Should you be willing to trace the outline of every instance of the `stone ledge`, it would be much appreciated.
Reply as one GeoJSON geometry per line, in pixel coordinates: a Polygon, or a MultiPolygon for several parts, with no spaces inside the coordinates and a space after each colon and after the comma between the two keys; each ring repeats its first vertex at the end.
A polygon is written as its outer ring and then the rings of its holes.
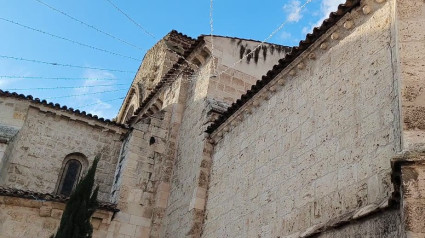
{"type": "MultiPolygon", "coordinates": [[[[0,204],[3,207],[7,206],[16,207],[22,207],[34,210],[34,209],[38,209],[38,217],[44,217],[48,218],[50,217],[56,219],[61,219],[61,217],[65,208],[66,204],[62,202],[47,201],[38,199],[36,200],[25,198],[13,197],[0,195],[0,204]]],[[[116,212],[102,209],[97,209],[95,213],[93,214],[92,219],[93,224],[95,229],[98,229],[101,223],[104,224],[110,224],[116,212]]]]}
{"type": "MultiPolygon", "coordinates": [[[[0,187],[0,204],[4,204],[20,206],[31,207],[41,207],[44,202],[56,202],[60,204],[64,204],[70,198],[64,196],[52,194],[45,193],[41,193],[30,191],[26,191],[13,188],[0,187]],[[38,204],[33,202],[43,202],[38,204]]],[[[115,213],[120,210],[115,207],[118,205],[114,204],[105,202],[99,202],[99,206],[98,210],[110,211],[115,213]]]]}
{"type": "Polygon", "coordinates": [[[374,203],[363,207],[351,212],[345,214],[331,220],[325,223],[315,225],[307,229],[303,232],[297,233],[294,237],[306,238],[309,237],[314,237],[328,230],[341,227],[353,222],[369,217],[377,213],[384,211],[384,210],[395,209],[398,207],[393,204],[389,204],[389,200],[385,200],[378,204],[374,203]]]}

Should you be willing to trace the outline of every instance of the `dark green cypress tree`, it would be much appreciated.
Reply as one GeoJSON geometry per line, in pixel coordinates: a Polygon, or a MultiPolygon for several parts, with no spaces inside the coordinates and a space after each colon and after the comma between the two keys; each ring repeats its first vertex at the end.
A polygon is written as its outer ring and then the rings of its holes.
{"type": "Polygon", "coordinates": [[[56,234],[51,238],[91,238],[92,236],[93,228],[90,221],[91,217],[98,207],[97,197],[99,188],[98,186],[93,190],[95,174],[100,155],[97,155],[87,173],[81,181],[77,184],[76,188],[71,195],[67,203],[61,219],[60,225],[56,234]]]}

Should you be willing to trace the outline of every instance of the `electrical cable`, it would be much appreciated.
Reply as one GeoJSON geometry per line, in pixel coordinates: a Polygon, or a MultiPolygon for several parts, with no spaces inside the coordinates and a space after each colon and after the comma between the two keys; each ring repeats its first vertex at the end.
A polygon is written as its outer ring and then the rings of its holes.
{"type": "Polygon", "coordinates": [[[92,29],[109,37],[127,45],[139,50],[144,51],[146,51],[145,50],[137,46],[111,34],[100,29],[94,26],[84,22],[52,6],[40,0],[34,0],[47,7],[54,11],[55,11],[69,18],[92,29]]]}
{"type": "Polygon", "coordinates": [[[36,90],[48,90],[65,89],[69,89],[84,88],[103,87],[111,86],[128,85],[123,83],[121,84],[115,84],[97,85],[79,86],[65,86],[51,87],[47,87],[29,88],[15,88],[5,89],[3,90],[12,91],[17,91],[36,90]]]}
{"type": "Polygon", "coordinates": [[[122,14],[129,20],[144,32],[148,35],[155,39],[156,39],[155,35],[154,35],[148,31],[142,26],[133,19],[127,14],[123,11],[111,1],[109,0],[105,0],[108,2],[118,11],[122,14]]]}
{"type": "Polygon", "coordinates": [[[101,101],[96,103],[87,104],[80,106],[75,107],[77,108],[83,108],[95,105],[102,104],[106,102],[116,101],[117,100],[123,99],[126,97],[119,97],[121,98],[116,98],[108,100],[101,101]]]}
{"type": "Polygon", "coordinates": [[[122,70],[118,69],[114,69],[100,68],[94,67],[82,66],[67,64],[63,64],[59,63],[42,61],[40,60],[28,59],[20,57],[8,56],[4,55],[0,55],[0,58],[10,59],[24,61],[36,63],[45,64],[56,66],[67,67],[85,69],[89,69],[98,70],[115,72],[130,73],[135,73],[132,71],[122,70]]]}
{"type": "Polygon", "coordinates": [[[33,76],[25,76],[7,75],[0,75],[0,78],[13,79],[34,79],[53,80],[66,80],[75,81],[79,80],[92,81],[115,81],[119,79],[109,78],[78,78],[60,77],[51,77],[33,76]]]}
{"type": "MultiPolygon", "coordinates": [[[[249,53],[245,55],[239,60],[233,63],[231,66],[217,74],[217,76],[219,76],[224,73],[236,66],[236,64],[240,63],[242,61],[247,57],[252,54],[260,47],[270,39],[278,32],[289,22],[290,22],[289,19],[287,19],[265,39],[259,44],[249,53]]],[[[307,0],[301,7],[300,5],[299,11],[300,11],[306,7],[312,0],[307,0]]]]}
{"type": "Polygon", "coordinates": [[[115,92],[127,90],[129,89],[125,88],[120,88],[122,89],[111,90],[96,92],[80,94],[66,95],[62,96],[58,96],[46,98],[47,99],[55,99],[64,98],[75,97],[91,95],[101,94],[106,93],[115,92]]]}
{"type": "Polygon", "coordinates": [[[130,56],[123,55],[119,53],[114,52],[100,48],[83,43],[73,40],[60,36],[46,32],[42,30],[31,27],[2,17],[0,17],[0,20],[14,24],[30,30],[34,31],[59,39],[66,41],[85,47],[95,50],[99,51],[113,55],[118,56],[125,58],[131,59],[136,61],[140,61],[141,60],[130,56]]]}

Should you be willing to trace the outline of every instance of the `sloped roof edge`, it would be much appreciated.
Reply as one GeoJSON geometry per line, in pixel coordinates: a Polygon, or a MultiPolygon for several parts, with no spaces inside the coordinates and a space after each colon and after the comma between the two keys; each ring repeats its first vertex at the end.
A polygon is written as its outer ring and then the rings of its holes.
{"type": "Polygon", "coordinates": [[[17,99],[26,100],[36,104],[42,105],[56,110],[60,110],[64,111],[81,116],[88,119],[95,120],[104,124],[108,124],[113,126],[117,126],[126,129],[128,128],[124,125],[118,123],[109,119],[105,119],[96,115],[93,115],[84,111],[80,111],[79,109],[73,109],[72,107],[68,107],[64,105],[61,106],[60,104],[51,102],[49,104],[46,100],[42,100],[38,98],[35,98],[31,95],[17,94],[19,93],[0,90],[0,97],[8,97],[17,99]]]}
{"type": "MultiPolygon", "coordinates": [[[[187,59],[192,52],[200,45],[204,42],[204,38],[201,34],[195,41],[184,53],[170,69],[162,78],[161,80],[150,93],[145,99],[139,107],[134,113],[134,116],[131,117],[127,123],[131,122],[137,115],[150,101],[157,93],[162,87],[168,83],[170,83],[170,78],[174,79],[178,76],[175,76],[176,70],[177,72],[180,67],[180,66],[185,64],[187,59]]],[[[176,34],[179,34],[183,36],[187,36],[179,32],[175,31],[176,34]]]]}
{"type": "MultiPolygon", "coordinates": [[[[130,85],[129,84],[129,88],[127,91],[126,95],[123,100],[121,105],[118,111],[117,118],[120,111],[121,112],[122,109],[126,107],[126,101],[130,95],[129,94],[131,90],[131,87],[136,79],[137,75],[137,74],[140,70],[142,66],[142,64],[146,56],[146,55],[152,47],[151,48],[147,50],[136,72],[130,85]]],[[[195,40],[195,39],[189,36],[179,32],[178,31],[173,29],[158,41],[157,41],[153,47],[163,40],[165,37],[174,35],[180,37],[185,38],[188,40],[196,41],[195,40]]]]}
{"type": "Polygon", "coordinates": [[[300,41],[299,46],[293,47],[291,52],[287,54],[284,58],[280,59],[277,65],[273,66],[273,68],[268,71],[266,75],[262,76],[262,79],[257,81],[253,86],[234,103],[216,120],[207,128],[206,133],[212,133],[221,125],[231,116],[246,103],[255,95],[265,86],[271,81],[291,63],[314,43],[326,32],[338,22],[342,17],[360,4],[360,0],[346,0],[345,4],[340,4],[337,11],[330,13],[329,17],[323,21],[322,25],[313,29],[313,33],[307,34],[305,40],[300,41]]]}

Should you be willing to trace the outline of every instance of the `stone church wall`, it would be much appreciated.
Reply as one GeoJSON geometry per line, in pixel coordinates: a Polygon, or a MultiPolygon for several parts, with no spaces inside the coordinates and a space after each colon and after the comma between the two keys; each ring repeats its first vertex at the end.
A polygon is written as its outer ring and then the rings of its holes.
{"type": "MultiPolygon", "coordinates": [[[[48,238],[57,231],[63,211],[66,203],[19,198],[4,196],[0,196],[0,238],[28,238],[32,237],[37,238],[48,238]]],[[[92,222],[94,230],[93,234],[93,238],[110,238],[114,236],[105,236],[111,225],[111,220],[114,212],[99,209],[94,214],[92,218],[92,222]]]]}
{"type": "Polygon", "coordinates": [[[176,158],[174,164],[173,175],[171,181],[171,187],[170,196],[168,200],[168,205],[164,219],[164,224],[163,237],[185,237],[191,228],[193,208],[190,205],[197,183],[198,172],[202,158],[203,148],[205,135],[204,134],[206,117],[207,113],[205,109],[207,104],[206,99],[208,88],[210,70],[211,70],[210,64],[206,64],[200,69],[198,78],[190,84],[187,94],[186,102],[184,106],[180,128],[177,142],[178,146],[176,158]]]}
{"type": "MultiPolygon", "coordinates": [[[[279,59],[283,58],[291,48],[264,43],[264,46],[260,47],[257,54],[250,55],[249,60],[240,58],[241,48],[243,51],[243,55],[247,54],[248,50],[253,51],[261,42],[238,39],[217,36],[213,38],[214,48],[214,55],[216,59],[215,63],[216,69],[211,73],[217,77],[210,77],[209,82],[208,97],[213,98],[218,101],[230,104],[234,102],[254,84],[270,69],[277,63],[279,59]],[[239,63],[234,65],[235,61],[239,63]]],[[[211,44],[211,39],[208,37],[205,38],[207,45],[211,44]]]]}
{"type": "Polygon", "coordinates": [[[363,219],[353,222],[349,223],[344,226],[339,227],[328,230],[313,237],[320,238],[333,238],[350,237],[373,238],[399,238],[403,237],[401,228],[402,224],[399,209],[393,209],[388,211],[383,211],[379,213],[363,219]]]}
{"type": "MultiPolygon", "coordinates": [[[[28,102],[15,103],[15,100],[5,99],[1,98],[0,101],[0,162],[0,174],[3,167],[4,158],[4,154],[5,154],[9,144],[13,142],[13,138],[22,126],[24,122],[29,104],[28,102]]],[[[0,180],[1,182],[1,175],[0,180]]]]}
{"type": "Polygon", "coordinates": [[[396,2],[397,12],[396,11],[397,26],[397,39],[399,55],[399,72],[401,80],[401,92],[403,132],[403,147],[407,150],[425,150],[425,66],[425,2],[422,0],[400,0],[396,2]]]}
{"type": "Polygon", "coordinates": [[[6,104],[14,104],[15,111],[3,115],[13,115],[13,121],[10,117],[2,119],[1,125],[12,125],[19,130],[12,140],[10,140],[2,160],[1,186],[46,193],[55,193],[65,157],[72,153],[80,153],[86,156],[90,165],[96,153],[101,153],[102,157],[98,165],[97,180],[100,186],[99,200],[110,201],[111,188],[121,143],[121,135],[125,133],[123,129],[112,127],[104,127],[99,123],[80,120],[65,113],[61,114],[46,108],[30,106],[27,101],[10,99],[6,99],[6,104]]]}
{"type": "Polygon", "coordinates": [[[203,237],[276,237],[297,236],[312,226],[326,223],[331,219],[371,204],[380,204],[388,199],[392,191],[390,179],[390,160],[399,148],[400,139],[398,135],[398,87],[393,75],[393,57],[392,25],[393,1],[379,3],[369,0],[345,16],[308,50],[284,70],[278,77],[286,80],[286,84],[266,100],[258,94],[253,100],[260,102],[259,108],[254,108],[251,115],[245,113],[243,121],[228,132],[222,131],[223,137],[215,146],[212,158],[213,162],[207,205],[207,218],[205,222],[203,237]],[[368,12],[363,9],[365,3],[373,10],[368,12]],[[292,67],[296,74],[291,77],[288,72],[292,67]]]}

